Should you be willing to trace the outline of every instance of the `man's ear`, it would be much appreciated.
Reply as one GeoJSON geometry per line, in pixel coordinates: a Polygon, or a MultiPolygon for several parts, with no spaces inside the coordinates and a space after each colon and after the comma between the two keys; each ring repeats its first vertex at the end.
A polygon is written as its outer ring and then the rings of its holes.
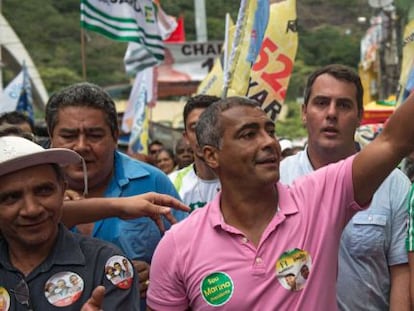
{"type": "Polygon", "coordinates": [[[53,133],[48,130],[49,145],[49,148],[53,148],[53,135],[52,135],[53,133]]]}
{"type": "Polygon", "coordinates": [[[217,148],[212,146],[207,145],[202,148],[203,158],[205,162],[209,167],[213,169],[217,169],[219,166],[219,157],[218,150],[217,148]]]}
{"type": "Polygon", "coordinates": [[[305,127],[306,123],[306,117],[307,109],[307,105],[303,104],[302,103],[301,115],[302,123],[305,127]]]}
{"type": "Polygon", "coordinates": [[[119,129],[116,129],[113,134],[114,141],[117,143],[118,143],[120,133],[119,129]]]}
{"type": "Polygon", "coordinates": [[[64,180],[63,183],[63,190],[66,191],[67,190],[69,185],[68,184],[67,180],[64,180]]]}

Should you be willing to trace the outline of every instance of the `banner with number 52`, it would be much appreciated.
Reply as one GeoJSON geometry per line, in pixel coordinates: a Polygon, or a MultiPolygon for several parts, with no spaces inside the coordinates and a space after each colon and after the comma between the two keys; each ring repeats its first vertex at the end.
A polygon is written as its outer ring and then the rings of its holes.
{"type": "Polygon", "coordinates": [[[265,33],[259,54],[251,70],[249,85],[247,96],[257,100],[261,103],[263,108],[273,120],[276,120],[284,101],[290,77],[292,72],[298,44],[296,5],[296,0],[283,0],[276,3],[271,4],[269,23],[265,33]]]}

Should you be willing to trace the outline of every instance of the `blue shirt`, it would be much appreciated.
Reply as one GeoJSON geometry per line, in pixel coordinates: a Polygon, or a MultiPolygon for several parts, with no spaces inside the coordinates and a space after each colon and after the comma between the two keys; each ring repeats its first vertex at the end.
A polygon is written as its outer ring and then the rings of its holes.
{"type": "MultiPolygon", "coordinates": [[[[408,263],[405,247],[407,212],[406,208],[407,204],[406,200],[410,185],[408,178],[400,171],[396,169],[387,177],[374,194],[369,208],[354,215],[342,233],[339,254],[339,267],[337,285],[337,302],[340,310],[388,310],[391,286],[389,266],[408,263]]],[[[308,174],[314,170],[305,150],[284,159],[280,166],[280,182],[290,184],[300,176],[308,174]]]]}
{"type": "MultiPolygon", "coordinates": [[[[101,239],[111,242],[118,246],[130,259],[137,260],[142,260],[150,264],[154,250],[161,238],[161,233],[154,221],[147,217],[141,217],[130,220],[122,220],[118,218],[109,218],[97,221],[94,226],[92,236],[101,239]]],[[[179,199],[179,196],[170,180],[162,171],[155,167],[146,163],[136,160],[126,155],[116,151],[114,158],[114,173],[112,178],[109,183],[104,195],[106,197],[125,197],[152,192],[167,194],[179,199]]],[[[184,219],[187,213],[179,211],[172,212],[178,221],[184,219]]],[[[166,230],[170,227],[169,223],[165,222],[166,230]]]]}

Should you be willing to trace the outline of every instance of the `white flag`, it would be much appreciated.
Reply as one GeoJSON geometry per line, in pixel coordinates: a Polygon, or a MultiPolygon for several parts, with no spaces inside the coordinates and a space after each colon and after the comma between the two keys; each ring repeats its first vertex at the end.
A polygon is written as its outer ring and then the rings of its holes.
{"type": "Polygon", "coordinates": [[[0,95],[0,113],[15,111],[18,103],[18,101],[22,91],[24,80],[24,71],[22,70],[7,86],[0,95]]]}
{"type": "Polygon", "coordinates": [[[137,73],[130,95],[127,108],[124,114],[122,124],[122,132],[130,133],[129,146],[130,151],[135,152],[141,152],[145,149],[145,145],[143,142],[143,136],[149,136],[145,133],[146,129],[147,107],[153,105],[153,102],[156,101],[156,95],[154,91],[157,85],[153,83],[156,81],[156,74],[154,68],[148,68],[143,71],[137,73]]]}

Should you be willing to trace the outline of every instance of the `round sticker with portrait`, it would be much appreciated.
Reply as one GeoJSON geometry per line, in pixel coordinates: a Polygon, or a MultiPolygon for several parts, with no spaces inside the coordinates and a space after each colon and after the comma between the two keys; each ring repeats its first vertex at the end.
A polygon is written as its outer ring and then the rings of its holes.
{"type": "Polygon", "coordinates": [[[55,306],[59,307],[63,307],[71,305],[77,301],[81,296],[83,292],[84,286],[84,282],[82,278],[75,272],[66,271],[64,272],[60,272],[55,274],[45,283],[44,290],[45,297],[47,298],[48,302],[55,306]]]}
{"type": "Polygon", "coordinates": [[[287,289],[291,291],[299,291],[304,288],[309,277],[312,265],[312,261],[310,256],[308,252],[299,248],[295,248],[287,251],[282,254],[279,258],[276,263],[276,274],[279,281],[282,286],[287,289]]]}
{"type": "Polygon", "coordinates": [[[8,292],[4,287],[0,287],[0,311],[8,311],[10,307],[10,296],[8,292]]]}
{"type": "Polygon", "coordinates": [[[105,265],[105,274],[108,280],[117,287],[123,289],[128,289],[131,287],[134,274],[133,266],[129,260],[125,256],[116,255],[109,258],[105,265]]]}

